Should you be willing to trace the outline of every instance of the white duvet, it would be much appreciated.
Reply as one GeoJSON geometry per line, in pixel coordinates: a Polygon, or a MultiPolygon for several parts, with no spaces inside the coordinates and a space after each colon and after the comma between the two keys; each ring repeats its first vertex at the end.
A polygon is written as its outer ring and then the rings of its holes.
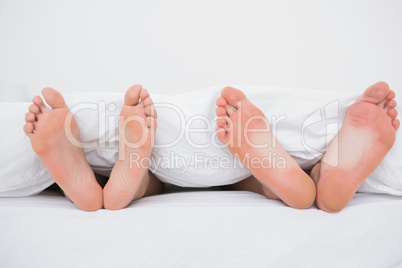
{"type": "MultiPolygon", "coordinates": [[[[215,101],[223,87],[219,86],[175,96],[152,95],[158,114],[158,127],[151,159],[151,169],[161,181],[185,187],[203,187],[232,184],[249,176],[249,171],[242,166],[215,137],[215,101]]],[[[236,86],[246,93],[247,97],[261,109],[270,121],[272,130],[281,144],[299,164],[303,168],[309,168],[321,159],[327,147],[336,135],[341,125],[347,108],[360,96],[362,92],[351,92],[279,88],[260,86],[236,86]]],[[[0,173],[0,196],[22,196],[34,194],[43,190],[53,182],[38,158],[31,149],[28,138],[23,133],[24,116],[30,103],[1,103],[0,108],[0,124],[7,126],[6,131],[0,132],[0,140],[2,149],[0,157],[1,168],[0,173]]],[[[118,133],[117,120],[123,101],[123,93],[81,93],[66,96],[67,103],[75,115],[80,129],[80,133],[87,159],[95,172],[108,175],[117,157],[118,133]]],[[[359,189],[359,191],[402,195],[401,131],[398,131],[395,145],[381,164],[359,189]]]]}

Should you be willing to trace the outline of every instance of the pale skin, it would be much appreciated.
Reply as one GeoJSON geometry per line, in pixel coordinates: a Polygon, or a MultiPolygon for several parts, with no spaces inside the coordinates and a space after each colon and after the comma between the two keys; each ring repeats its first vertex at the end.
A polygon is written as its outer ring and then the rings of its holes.
{"type": "MultiPolygon", "coordinates": [[[[124,208],[133,200],[146,196],[157,194],[163,192],[163,184],[145,167],[129,166],[129,157],[123,162],[119,157],[112,171],[110,178],[103,189],[98,183],[93,172],[85,158],[83,148],[72,144],[66,136],[64,120],[70,112],[61,93],[51,88],[44,88],[42,92],[44,99],[52,109],[47,108],[39,96],[34,97],[33,104],[29,107],[29,111],[26,115],[24,130],[26,134],[30,139],[32,147],[38,155],[52,177],[68,198],[81,209],[87,211],[94,211],[103,208],[115,210],[124,208]]],[[[126,135],[127,144],[119,143],[119,152],[123,151],[125,154],[136,153],[144,157],[149,157],[151,152],[156,125],[156,112],[148,92],[139,85],[136,85],[127,90],[119,121],[120,135],[126,135]],[[128,143],[133,144],[140,140],[142,136],[146,137],[145,142],[140,144],[139,148],[129,148],[128,143]],[[129,120],[135,114],[135,120],[129,120]]],[[[74,118],[69,126],[75,140],[80,141],[77,123],[74,118]]]]}
{"type": "Polygon", "coordinates": [[[309,175],[299,167],[286,151],[282,147],[271,132],[261,133],[250,133],[244,132],[244,126],[248,119],[254,116],[258,117],[251,123],[256,124],[255,128],[266,128],[266,122],[260,118],[265,118],[262,112],[248,100],[241,91],[230,87],[224,88],[216,102],[218,107],[216,113],[219,118],[217,122],[218,128],[218,137],[224,144],[228,143],[228,149],[241,160],[247,152],[260,158],[270,152],[275,152],[278,157],[286,158],[287,169],[273,167],[268,170],[254,166],[249,168],[253,176],[245,180],[230,186],[229,189],[238,190],[248,190],[263,194],[270,199],[280,199],[291,207],[300,208],[306,208],[313,204],[314,199],[319,209],[328,212],[337,212],[343,209],[349,202],[359,187],[364,181],[378,166],[394,144],[396,132],[400,126],[400,122],[397,118],[395,94],[385,82],[379,82],[366,89],[361,98],[348,108],[343,124],[337,137],[332,143],[321,161],[314,166],[309,175]],[[246,134],[252,140],[261,140],[277,146],[263,149],[252,148],[245,141],[246,134]],[[238,114],[244,117],[240,126],[236,123],[238,114]],[[242,141],[240,148],[235,141],[240,139],[242,141]],[[235,143],[230,143],[231,138],[235,143]]]}
{"type": "MultiPolygon", "coordinates": [[[[368,88],[360,99],[348,109],[344,123],[338,135],[337,143],[333,142],[322,161],[313,167],[310,175],[303,171],[279,143],[274,136],[264,114],[246,98],[242,91],[229,87],[224,88],[216,102],[217,126],[217,136],[240,161],[247,156],[254,159],[260,159],[270,153],[282,159],[287,166],[259,166],[255,164],[246,166],[253,176],[226,188],[233,190],[246,190],[260,193],[270,199],[279,199],[291,207],[302,209],[310,207],[315,201],[319,208],[328,212],[338,212],[346,206],[360,185],[379,164],[393,145],[396,131],[400,124],[397,118],[395,94],[385,82],[380,82],[368,88]],[[338,166],[331,166],[332,159],[339,156],[338,166]],[[263,130],[256,133],[256,129],[263,130]]],[[[83,149],[70,143],[65,134],[68,127],[75,140],[79,140],[78,126],[74,118],[69,126],[64,126],[64,120],[70,112],[61,94],[52,88],[45,88],[42,92],[44,98],[51,108],[47,108],[40,97],[36,96],[26,115],[24,130],[36,152],[53,178],[68,198],[82,210],[93,211],[103,208],[115,210],[124,208],[132,201],[142,197],[163,193],[164,185],[149,171],[147,166],[135,166],[129,164],[129,155],[134,153],[146,159],[150,156],[157,124],[157,115],[148,92],[138,84],[127,90],[119,120],[119,157],[104,188],[100,186],[84,155],[83,149]]]]}

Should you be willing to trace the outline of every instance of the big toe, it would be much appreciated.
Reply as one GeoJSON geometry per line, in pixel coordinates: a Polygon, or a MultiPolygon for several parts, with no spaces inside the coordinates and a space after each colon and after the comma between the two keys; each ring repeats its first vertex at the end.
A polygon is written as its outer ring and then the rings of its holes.
{"type": "Polygon", "coordinates": [[[365,90],[361,99],[364,101],[366,101],[370,102],[374,104],[384,104],[393,97],[391,93],[393,93],[390,89],[389,85],[385,82],[381,81],[372,85],[365,90]]]}
{"type": "Polygon", "coordinates": [[[240,104],[241,101],[246,98],[245,94],[241,91],[232,87],[226,87],[222,89],[221,94],[221,95],[227,102],[229,104],[233,107],[237,109],[239,108],[240,104]]]}
{"type": "Polygon", "coordinates": [[[65,102],[64,98],[61,93],[54,89],[49,87],[47,87],[42,90],[42,94],[47,104],[48,104],[53,108],[63,108],[67,106],[65,102]]]}
{"type": "Polygon", "coordinates": [[[142,86],[137,84],[128,89],[125,94],[124,100],[124,104],[126,105],[133,106],[138,104],[140,99],[140,93],[142,89],[142,86]]]}

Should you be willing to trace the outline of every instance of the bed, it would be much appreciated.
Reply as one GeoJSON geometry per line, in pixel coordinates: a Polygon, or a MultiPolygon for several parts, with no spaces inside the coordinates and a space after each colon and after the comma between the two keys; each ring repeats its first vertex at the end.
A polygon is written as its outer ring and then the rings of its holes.
{"type": "MultiPolygon", "coordinates": [[[[394,267],[402,265],[402,212],[400,150],[401,133],[398,133],[398,142],[374,173],[367,179],[349,205],[339,213],[332,214],[324,212],[313,206],[306,210],[293,209],[278,201],[268,200],[264,196],[250,192],[223,191],[220,187],[200,188],[184,188],[168,184],[165,194],[148,197],[133,202],[125,209],[117,211],[101,210],[94,212],[82,212],[57,191],[49,189],[34,195],[54,182],[30,147],[29,141],[20,130],[23,124],[23,115],[29,103],[1,104],[0,111],[3,115],[0,124],[8,125],[13,138],[0,135],[1,140],[8,140],[0,157],[0,161],[5,165],[0,172],[0,196],[20,196],[0,199],[0,267],[243,267],[247,266],[258,267],[394,267]]],[[[286,109],[289,123],[278,126],[278,133],[290,133],[283,136],[283,146],[294,156],[302,155],[305,148],[294,141],[303,141],[299,131],[305,118],[321,107],[326,107],[329,112],[328,104],[335,95],[338,99],[339,125],[348,103],[352,103],[359,94],[352,92],[343,94],[327,91],[245,86],[239,86],[264,109],[274,107],[269,101],[274,101],[277,107],[285,107],[287,102],[294,109],[286,109]],[[311,103],[308,108],[302,108],[309,98],[311,103]]],[[[171,167],[166,169],[156,169],[159,173],[175,177],[172,181],[197,185],[217,183],[217,176],[227,183],[237,174],[248,171],[240,167],[236,169],[189,168],[185,173],[171,167]],[[228,174],[228,181],[223,180],[228,174]]],[[[219,86],[176,96],[171,99],[158,95],[154,96],[155,105],[162,101],[175,102],[187,115],[191,114],[187,100],[197,100],[204,112],[191,108],[201,114],[209,114],[214,111],[213,102],[222,87],[219,86]]],[[[98,145],[86,151],[87,159],[94,169],[112,168],[117,156],[116,147],[102,147],[98,145]]],[[[83,132],[80,139],[87,144],[98,141],[99,128],[98,121],[86,112],[76,114],[78,125],[83,132]]],[[[105,100],[119,107],[122,98],[121,94],[93,94],[82,93],[65,96],[72,108],[81,103],[99,102],[105,100]]],[[[326,139],[317,138],[316,133],[325,128],[325,119],[318,126],[304,129],[304,135],[313,137],[308,144],[318,148],[325,147],[326,139]]],[[[165,112],[160,114],[159,135],[155,139],[157,143],[172,127],[172,118],[165,112]]],[[[180,142],[168,149],[179,155],[191,157],[195,150],[180,142]]],[[[223,150],[208,148],[204,153],[218,156],[223,150]]],[[[273,108],[264,112],[268,114],[285,114],[273,108]]],[[[332,139],[338,130],[324,133],[332,139]]],[[[116,136],[109,136],[110,140],[117,141],[117,131],[112,131],[116,136]]],[[[312,155],[308,161],[304,157],[305,165],[316,158],[312,155]]],[[[165,149],[158,149],[159,154],[167,154],[165,149]]],[[[114,118],[120,109],[115,109],[114,118]]],[[[98,115],[97,110],[89,111],[98,115]]]]}
{"type": "MultiPolygon", "coordinates": [[[[17,0],[0,2],[0,59],[0,102],[27,102],[45,86],[52,86],[64,94],[87,92],[122,94],[132,83],[141,83],[154,94],[175,95],[217,85],[238,84],[269,85],[294,88],[325,89],[348,92],[361,91],[369,85],[380,80],[388,81],[401,104],[402,88],[402,46],[400,2],[376,0],[368,2],[345,0],[330,3],[312,0],[297,3],[291,0],[275,1],[149,1],[73,1],[63,2],[17,0]]],[[[220,188],[183,188],[168,184],[165,194],[148,197],[133,202],[125,209],[117,211],[101,210],[94,212],[82,212],[58,191],[50,189],[40,192],[52,183],[50,176],[39,183],[36,178],[21,174],[21,181],[36,189],[17,189],[25,195],[37,194],[26,197],[0,198],[0,268],[42,267],[310,267],[402,267],[402,196],[402,177],[394,177],[385,186],[373,181],[372,187],[380,185],[393,195],[374,193],[357,193],[345,209],[338,213],[330,214],[317,209],[315,205],[305,210],[292,209],[279,201],[269,200],[255,193],[224,191],[220,188]]],[[[0,111],[0,124],[6,131],[0,131],[0,140],[5,143],[0,152],[0,187],[11,185],[6,169],[21,160],[32,161],[34,156],[21,149],[18,153],[8,137],[22,136],[21,125],[10,131],[13,119],[0,111]]],[[[402,175],[400,157],[391,157],[400,170],[384,167],[402,175]]],[[[396,156],[402,152],[402,138],[394,151],[396,156]]],[[[22,137],[15,143],[29,145],[22,137]]],[[[32,167],[42,166],[35,160],[32,167]]],[[[366,183],[366,191],[374,190],[366,183]]]]}
{"type": "Polygon", "coordinates": [[[101,210],[89,213],[80,211],[57,191],[47,190],[38,195],[24,198],[0,198],[0,267],[7,267],[250,267],[400,267],[402,263],[402,198],[388,195],[372,194],[357,194],[346,208],[341,213],[329,214],[319,210],[314,205],[306,210],[291,209],[279,201],[273,201],[254,193],[222,191],[218,188],[206,189],[185,189],[175,186],[168,186],[165,194],[146,198],[133,202],[125,209],[118,211],[101,210]]]}

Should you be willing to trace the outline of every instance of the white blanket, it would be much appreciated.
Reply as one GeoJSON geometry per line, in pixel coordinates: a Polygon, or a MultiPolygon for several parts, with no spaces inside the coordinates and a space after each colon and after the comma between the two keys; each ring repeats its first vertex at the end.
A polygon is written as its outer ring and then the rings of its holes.
{"type": "MultiPolygon", "coordinates": [[[[152,95],[158,114],[158,125],[150,169],[164,182],[187,187],[203,187],[232,184],[249,176],[249,171],[242,166],[216,138],[215,101],[223,87],[218,86],[175,96],[152,95]]],[[[279,141],[302,168],[310,168],[323,156],[329,144],[336,135],[342,123],[347,108],[360,96],[362,92],[351,92],[278,88],[259,86],[236,86],[246,93],[247,97],[261,109],[270,121],[272,130],[279,141]]],[[[67,95],[66,99],[77,120],[87,159],[95,172],[108,175],[115,162],[118,152],[118,116],[123,103],[123,94],[87,93],[67,95]]],[[[9,125],[10,133],[0,133],[5,150],[0,157],[2,168],[0,172],[0,196],[18,196],[38,193],[53,182],[34,153],[22,131],[24,116],[29,103],[0,104],[2,124],[9,125]]],[[[398,131],[395,145],[381,164],[362,186],[359,191],[402,195],[402,183],[401,150],[402,133],[398,131]]]]}

